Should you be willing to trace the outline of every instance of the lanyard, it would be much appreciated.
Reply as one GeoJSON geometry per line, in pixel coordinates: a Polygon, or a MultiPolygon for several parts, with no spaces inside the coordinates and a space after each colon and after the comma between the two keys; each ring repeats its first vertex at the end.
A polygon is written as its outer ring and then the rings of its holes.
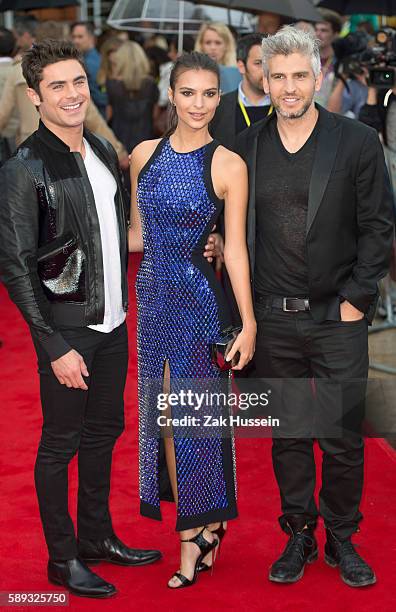
{"type": "MultiPolygon", "coordinates": [[[[243,116],[248,127],[250,127],[251,123],[251,121],[246,110],[246,108],[239,95],[238,98],[238,102],[243,116]]],[[[273,106],[271,105],[267,114],[268,117],[273,111],[273,106]]]]}
{"type": "Polygon", "coordinates": [[[329,71],[332,65],[333,61],[333,56],[330,56],[326,61],[322,67],[321,70],[322,68],[323,77],[326,78],[329,71]]]}

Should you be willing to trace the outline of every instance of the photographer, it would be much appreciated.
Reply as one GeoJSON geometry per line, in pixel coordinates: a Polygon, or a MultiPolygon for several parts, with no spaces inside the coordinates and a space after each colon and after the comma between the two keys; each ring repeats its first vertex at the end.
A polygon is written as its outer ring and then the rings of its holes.
{"type": "Polygon", "coordinates": [[[391,89],[383,89],[379,90],[373,86],[368,87],[367,103],[361,108],[359,115],[359,120],[375,129],[382,134],[384,144],[396,154],[396,81],[391,89]]]}
{"type": "Polygon", "coordinates": [[[368,95],[366,104],[361,108],[358,119],[367,125],[376,129],[381,134],[386,159],[393,189],[394,196],[396,196],[396,30],[389,28],[385,28],[376,33],[375,44],[372,50],[372,56],[368,66],[368,95]]]}
{"type": "Polygon", "coordinates": [[[336,63],[335,67],[336,77],[336,81],[328,101],[327,109],[331,112],[339,113],[354,118],[358,118],[361,107],[366,103],[368,91],[367,84],[368,71],[364,64],[364,59],[370,43],[370,39],[366,32],[358,31],[338,40],[333,44],[336,57],[336,63]]]}
{"type": "MultiPolygon", "coordinates": [[[[391,68],[395,75],[392,88],[382,88],[378,89],[374,86],[370,85],[368,88],[368,95],[366,104],[361,109],[359,116],[360,121],[374,128],[381,134],[382,138],[385,155],[393,189],[394,199],[396,195],[396,68],[391,68]]],[[[396,202],[395,204],[395,213],[396,211],[396,202]]]]}
{"type": "Polygon", "coordinates": [[[338,113],[353,118],[358,118],[362,108],[366,103],[368,97],[367,76],[366,72],[363,68],[352,75],[347,74],[349,73],[344,73],[338,76],[333,90],[330,96],[327,108],[330,112],[338,113]]]}

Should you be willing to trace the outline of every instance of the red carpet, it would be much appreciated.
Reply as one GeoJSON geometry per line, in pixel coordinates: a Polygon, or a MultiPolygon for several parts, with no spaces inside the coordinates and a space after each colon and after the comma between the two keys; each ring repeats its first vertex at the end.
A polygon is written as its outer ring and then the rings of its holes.
{"type": "MultiPolygon", "coordinates": [[[[285,544],[286,538],[277,525],[279,502],[271,465],[269,440],[244,439],[237,441],[239,504],[240,519],[232,522],[213,576],[203,574],[194,587],[176,593],[166,587],[167,580],[178,567],[178,545],[174,531],[174,507],[170,504],[164,505],[164,519],[161,523],[142,518],[138,512],[137,431],[135,320],[133,281],[137,265],[131,265],[131,308],[128,316],[131,341],[131,356],[126,397],[127,429],[117,445],[114,459],[111,504],[114,523],[119,536],[130,545],[160,548],[165,558],[156,565],[139,568],[125,568],[104,564],[98,567],[99,573],[118,587],[119,593],[115,598],[103,601],[71,597],[71,610],[129,611],[133,609],[179,611],[223,610],[264,610],[297,612],[315,609],[322,611],[394,611],[396,607],[394,579],[396,573],[395,504],[396,476],[396,454],[381,441],[369,440],[366,447],[366,481],[362,509],[365,518],[355,541],[360,545],[359,551],[375,568],[378,580],[377,586],[357,590],[344,585],[338,577],[338,571],[326,566],[323,560],[323,529],[321,524],[318,533],[321,552],[319,561],[308,567],[304,579],[295,585],[275,585],[267,580],[268,567],[285,544]]],[[[1,466],[0,591],[57,591],[46,580],[46,550],[39,520],[33,480],[33,468],[41,423],[35,356],[26,324],[8,298],[4,288],[0,286],[0,336],[4,344],[0,351],[1,393],[1,466]]],[[[76,470],[73,462],[70,502],[71,512],[75,514],[76,470]]]]}

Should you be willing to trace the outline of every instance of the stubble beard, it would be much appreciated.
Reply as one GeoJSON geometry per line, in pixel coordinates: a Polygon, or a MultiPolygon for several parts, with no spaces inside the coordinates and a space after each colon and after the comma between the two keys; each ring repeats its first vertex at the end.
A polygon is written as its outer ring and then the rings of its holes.
{"type": "Polygon", "coordinates": [[[286,119],[298,119],[304,116],[307,112],[311,106],[312,102],[312,98],[311,100],[307,101],[304,105],[299,111],[295,112],[290,112],[286,111],[279,106],[281,105],[274,104],[275,111],[282,117],[286,119]]]}
{"type": "Polygon", "coordinates": [[[309,99],[308,99],[300,110],[295,112],[291,111],[291,112],[286,111],[275,101],[271,99],[271,102],[277,114],[286,119],[298,119],[304,116],[310,108],[312,104],[314,97],[314,91],[309,99]]]}

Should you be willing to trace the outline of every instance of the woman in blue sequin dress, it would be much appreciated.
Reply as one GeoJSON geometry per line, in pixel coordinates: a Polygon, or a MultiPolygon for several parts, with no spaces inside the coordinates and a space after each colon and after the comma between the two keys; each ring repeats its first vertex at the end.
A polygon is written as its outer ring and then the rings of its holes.
{"type": "Polygon", "coordinates": [[[210,346],[231,323],[227,304],[214,270],[203,254],[210,233],[224,207],[226,235],[224,257],[240,312],[243,326],[230,355],[240,353],[237,369],[241,369],[253,356],[256,330],[251,295],[248,258],[245,237],[247,198],[247,173],[245,164],[240,158],[211,139],[208,128],[220,99],[218,66],[207,56],[196,52],[181,57],[175,64],[171,76],[170,98],[173,105],[174,126],[167,138],[142,143],[134,149],[131,159],[132,204],[131,208],[130,251],[145,251],[136,281],[138,313],[139,466],[141,514],[160,520],[160,499],[175,500],[177,507],[176,530],[181,533],[181,567],[167,585],[174,589],[195,583],[198,570],[210,565],[210,552],[223,534],[224,521],[237,517],[234,442],[231,429],[218,426],[204,426],[208,413],[212,420],[224,414],[224,407],[213,407],[204,392],[227,391],[228,377],[211,362],[210,346]],[[182,393],[188,390],[202,392],[200,405],[182,393]]]}

